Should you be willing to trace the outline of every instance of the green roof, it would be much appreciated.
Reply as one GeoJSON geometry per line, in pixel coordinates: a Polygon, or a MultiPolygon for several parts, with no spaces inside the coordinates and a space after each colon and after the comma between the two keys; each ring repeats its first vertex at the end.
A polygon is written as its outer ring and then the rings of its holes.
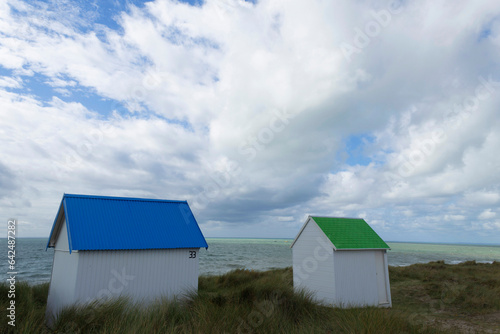
{"type": "Polygon", "coordinates": [[[337,249],[388,249],[390,248],[366,222],[364,219],[344,218],[318,217],[311,217],[317,224],[337,249]]]}

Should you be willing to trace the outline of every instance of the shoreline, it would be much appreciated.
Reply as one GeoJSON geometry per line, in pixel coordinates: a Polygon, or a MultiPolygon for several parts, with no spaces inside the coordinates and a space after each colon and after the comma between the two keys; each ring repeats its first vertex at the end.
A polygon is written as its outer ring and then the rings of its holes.
{"type": "MultiPolygon", "coordinates": [[[[497,244],[493,243],[481,243],[459,242],[439,242],[417,241],[398,241],[388,240],[387,243],[408,244],[436,245],[447,246],[466,246],[489,247],[500,247],[500,243],[497,244]]],[[[294,237],[238,237],[206,237],[206,239],[213,240],[266,240],[293,241],[294,237]]],[[[46,236],[41,237],[17,237],[16,240],[31,239],[42,239],[47,240],[46,236]]],[[[7,240],[7,237],[0,237],[0,240],[7,240]]]]}

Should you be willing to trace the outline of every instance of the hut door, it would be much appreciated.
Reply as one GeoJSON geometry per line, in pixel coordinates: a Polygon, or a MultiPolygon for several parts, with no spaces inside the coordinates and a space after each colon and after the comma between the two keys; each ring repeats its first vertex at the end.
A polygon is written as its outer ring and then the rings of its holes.
{"type": "Polygon", "coordinates": [[[380,251],[376,251],[375,254],[376,269],[377,281],[379,301],[379,304],[385,304],[389,303],[386,282],[386,274],[384,262],[384,254],[380,251]]]}

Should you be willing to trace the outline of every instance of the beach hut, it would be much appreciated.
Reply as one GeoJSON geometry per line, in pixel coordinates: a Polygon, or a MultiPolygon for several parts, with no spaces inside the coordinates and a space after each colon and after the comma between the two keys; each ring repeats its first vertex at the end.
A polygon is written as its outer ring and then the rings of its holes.
{"type": "Polygon", "coordinates": [[[326,217],[317,217],[309,216],[291,246],[293,259],[293,284],[295,290],[305,290],[311,292],[316,300],[323,304],[341,307],[373,306],[392,307],[389,281],[387,257],[387,251],[389,247],[363,219],[326,217]]]}
{"type": "Polygon", "coordinates": [[[170,298],[197,291],[199,271],[198,252],[201,247],[209,248],[186,201],[94,196],[64,194],[53,224],[47,246],[55,248],[46,312],[47,319],[50,324],[62,308],[69,305],[80,304],[122,296],[128,297],[130,301],[148,303],[160,298],[170,298]]]}

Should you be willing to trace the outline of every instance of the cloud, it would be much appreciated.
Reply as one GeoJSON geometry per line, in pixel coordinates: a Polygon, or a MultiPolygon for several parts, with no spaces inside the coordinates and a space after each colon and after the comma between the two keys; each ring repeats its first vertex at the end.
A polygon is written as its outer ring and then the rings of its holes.
{"type": "Polygon", "coordinates": [[[445,215],[444,218],[445,220],[450,221],[448,220],[457,221],[461,221],[466,219],[467,218],[463,215],[445,215]]]}
{"type": "Polygon", "coordinates": [[[1,77],[0,78],[0,87],[7,88],[20,88],[22,87],[21,82],[18,78],[15,78],[3,76],[1,77]]]}
{"type": "Polygon", "coordinates": [[[491,209],[487,209],[482,212],[481,213],[478,217],[478,219],[484,220],[488,219],[492,219],[492,218],[496,217],[496,212],[491,211],[491,209]]]}
{"type": "Polygon", "coordinates": [[[491,205],[500,202],[500,193],[492,191],[488,191],[480,190],[481,191],[467,192],[464,195],[464,204],[468,203],[474,205],[491,205]]]}
{"type": "Polygon", "coordinates": [[[490,1],[442,3],[430,2],[359,2],[263,1],[257,2],[207,1],[198,7],[175,1],[154,1],[143,4],[106,8],[83,3],[6,2],[0,5],[0,102],[2,106],[1,155],[0,180],[16,180],[5,194],[10,203],[2,213],[6,216],[18,215],[41,235],[47,234],[62,192],[187,199],[208,235],[229,236],[294,236],[308,214],[365,217],[383,237],[393,240],[498,242],[482,233],[495,227],[491,210],[500,200],[499,156],[500,126],[497,115],[500,98],[498,6],[490,1]]]}
{"type": "Polygon", "coordinates": [[[15,180],[15,176],[14,172],[9,169],[8,167],[1,163],[0,164],[0,190],[1,188],[0,195],[0,199],[3,199],[8,197],[17,187],[15,180]]]}

